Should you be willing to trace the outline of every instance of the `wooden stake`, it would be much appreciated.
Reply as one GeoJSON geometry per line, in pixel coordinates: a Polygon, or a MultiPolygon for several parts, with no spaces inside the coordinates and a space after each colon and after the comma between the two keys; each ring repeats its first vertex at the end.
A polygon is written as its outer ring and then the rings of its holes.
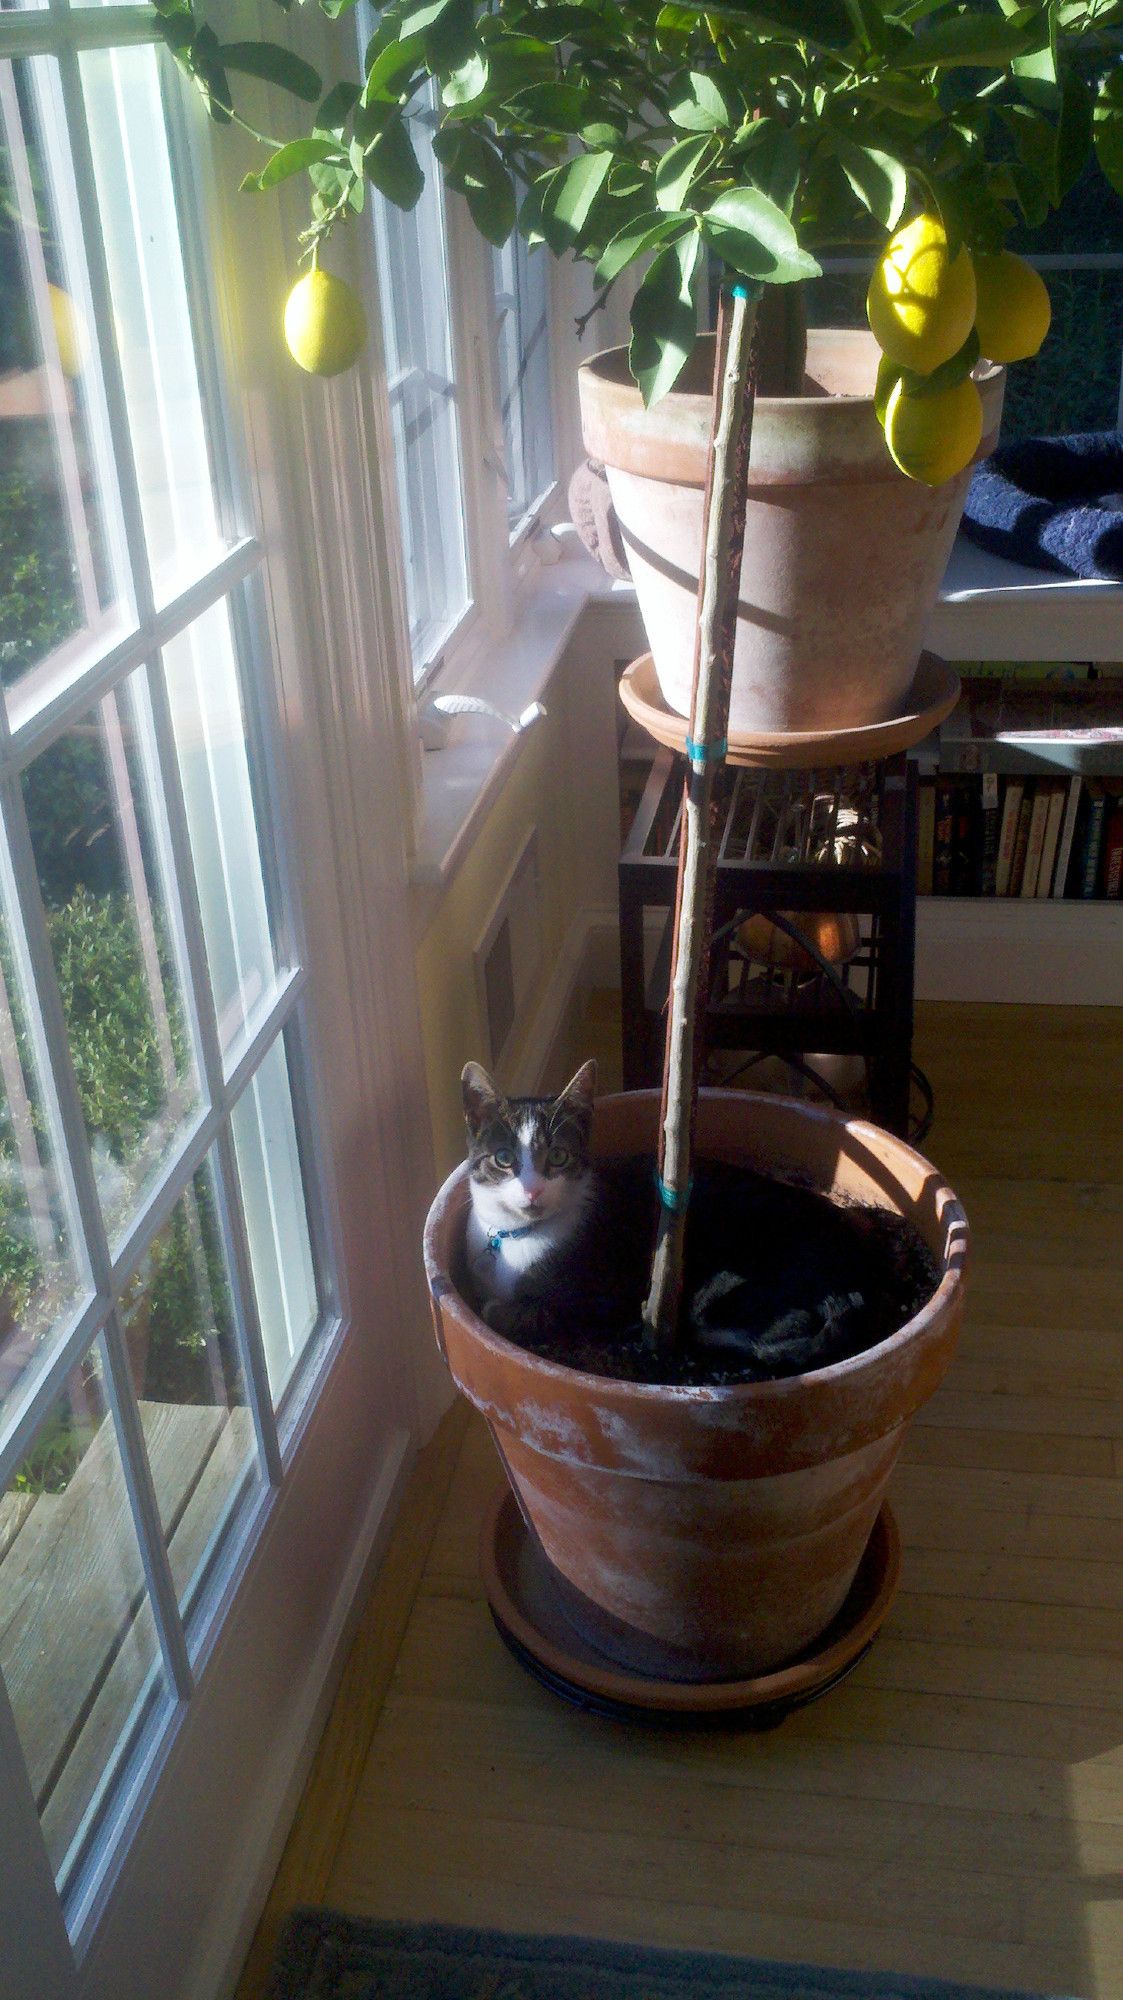
{"type": "Polygon", "coordinates": [[[703,508],[702,553],[677,889],[658,1164],[661,1204],[650,1286],[643,1314],[646,1343],[657,1351],[670,1352],[677,1342],[686,1213],[689,1200],[700,1063],[708,981],[716,853],[715,782],[724,763],[747,500],[748,471],[755,387],[755,305],[740,286],[720,294],[715,362],[712,443],[703,508]]]}

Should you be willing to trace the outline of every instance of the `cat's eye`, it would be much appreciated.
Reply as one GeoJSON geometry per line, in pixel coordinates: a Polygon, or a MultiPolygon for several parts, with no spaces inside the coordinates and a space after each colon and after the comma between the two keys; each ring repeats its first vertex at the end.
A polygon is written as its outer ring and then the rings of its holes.
{"type": "Polygon", "coordinates": [[[570,1161],[571,1153],[569,1148],[561,1144],[553,1144],[549,1149],[547,1155],[547,1165],[554,1169],[564,1168],[570,1161]]]}
{"type": "Polygon", "coordinates": [[[512,1171],[516,1165],[515,1155],[512,1149],[505,1147],[500,1147],[494,1151],[493,1158],[497,1167],[504,1171],[512,1171]]]}

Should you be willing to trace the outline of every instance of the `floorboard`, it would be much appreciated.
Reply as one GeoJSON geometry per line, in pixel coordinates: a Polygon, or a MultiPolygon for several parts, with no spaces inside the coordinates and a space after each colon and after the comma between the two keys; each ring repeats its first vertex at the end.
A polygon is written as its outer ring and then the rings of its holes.
{"type": "MultiPolygon", "coordinates": [[[[348,1673],[377,1665],[376,1701],[364,1697],[361,1755],[340,1786],[310,1792],[293,1836],[320,1846],[313,1877],[290,1871],[271,1914],[304,1896],[370,1915],[573,1932],[1007,1985],[1092,2000],[1123,2000],[1123,1317],[1119,1310],[1123,1167],[1116,1132],[1123,1063],[1123,1011],[931,1006],[919,1009],[915,1053],[934,1083],[938,1118],[926,1148],[963,1194],[975,1235],[969,1314],[959,1359],[910,1438],[891,1490],[905,1542],[903,1586],[880,1640],[849,1683],[765,1737],[723,1727],[700,1734],[633,1728],[572,1712],[527,1679],[498,1643],[477,1580],[475,1545],[480,1509],[498,1474],[490,1439],[474,1419],[459,1440],[446,1490],[426,1493],[428,1533],[400,1554],[395,1593],[357,1643],[348,1673]]],[[[602,1001],[588,1019],[588,1041],[611,1088],[614,1015],[602,1001]]],[[[258,2000],[265,1959],[260,1949],[238,2000],[258,2000]]]]}

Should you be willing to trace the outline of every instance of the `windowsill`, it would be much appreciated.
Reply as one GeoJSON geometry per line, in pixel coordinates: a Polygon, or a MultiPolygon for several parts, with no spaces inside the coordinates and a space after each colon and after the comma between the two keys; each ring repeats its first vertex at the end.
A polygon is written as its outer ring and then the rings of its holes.
{"type": "MultiPolygon", "coordinates": [[[[634,586],[610,580],[569,531],[553,544],[561,550],[557,562],[537,562],[520,589],[512,632],[500,643],[482,648],[469,668],[456,677],[456,693],[480,695],[500,710],[517,717],[538,700],[548,707],[548,687],[583,612],[593,602],[635,606],[634,586]]],[[[416,929],[423,931],[471,844],[480,824],[539,723],[516,735],[501,721],[477,714],[451,718],[447,743],[441,749],[421,752],[421,790],[415,851],[411,869],[416,929]]]]}

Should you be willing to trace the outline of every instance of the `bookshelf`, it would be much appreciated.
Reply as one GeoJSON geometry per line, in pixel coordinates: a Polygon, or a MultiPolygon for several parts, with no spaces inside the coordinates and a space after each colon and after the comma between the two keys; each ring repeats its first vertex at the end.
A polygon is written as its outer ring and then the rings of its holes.
{"type": "MultiPolygon", "coordinates": [[[[918,898],[916,988],[918,998],[1123,1006],[1123,901],[974,895],[928,895],[918,898]]],[[[969,662],[1049,660],[1117,664],[1123,662],[1123,586],[1108,582],[1069,581],[991,556],[959,537],[925,642],[951,660],[969,662]]],[[[1089,777],[1120,778],[1123,773],[1123,744],[1054,743],[1043,752],[1018,743],[955,740],[955,724],[942,741],[930,738],[916,753],[922,774],[991,769],[1004,779],[1021,776],[1065,780],[1076,770],[1089,777]]],[[[1123,679],[1119,679],[1119,721],[1123,727],[1123,679]]]]}

